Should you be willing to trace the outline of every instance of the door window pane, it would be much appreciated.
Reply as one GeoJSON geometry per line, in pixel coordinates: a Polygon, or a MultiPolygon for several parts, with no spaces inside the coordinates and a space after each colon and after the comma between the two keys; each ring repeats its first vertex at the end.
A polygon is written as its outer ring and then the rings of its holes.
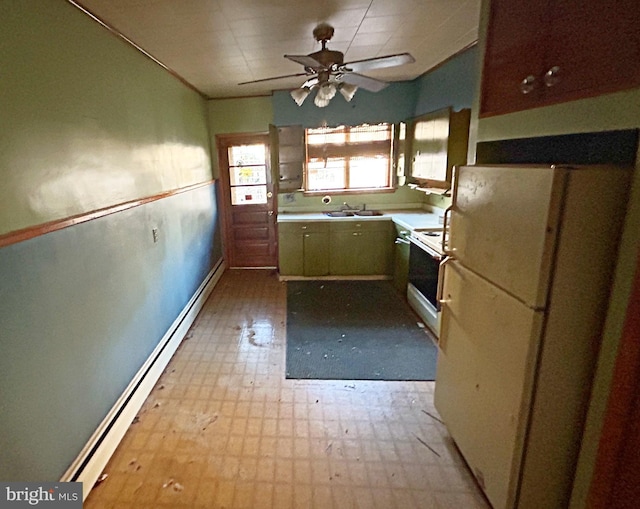
{"type": "Polygon", "coordinates": [[[261,165],[259,166],[252,166],[230,167],[230,182],[231,186],[244,185],[266,184],[266,165],[261,165]]]}
{"type": "Polygon", "coordinates": [[[267,204],[267,189],[266,185],[257,185],[255,186],[236,186],[231,188],[231,201],[232,205],[263,204],[267,204]]]}
{"type": "Polygon", "coordinates": [[[253,145],[240,145],[229,147],[228,152],[229,166],[261,165],[266,164],[266,153],[264,144],[255,144],[253,145]]]}

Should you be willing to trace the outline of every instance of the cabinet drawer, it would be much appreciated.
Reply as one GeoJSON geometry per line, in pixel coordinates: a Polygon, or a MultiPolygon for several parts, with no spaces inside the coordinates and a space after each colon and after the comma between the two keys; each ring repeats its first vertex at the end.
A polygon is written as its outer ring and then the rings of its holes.
{"type": "Polygon", "coordinates": [[[331,232],[358,231],[386,231],[390,230],[391,220],[362,221],[354,221],[350,220],[348,221],[338,221],[329,223],[331,232]]]}
{"type": "Polygon", "coordinates": [[[278,223],[278,231],[281,233],[290,233],[321,232],[329,232],[329,226],[328,222],[319,221],[315,222],[284,222],[278,223]]]}

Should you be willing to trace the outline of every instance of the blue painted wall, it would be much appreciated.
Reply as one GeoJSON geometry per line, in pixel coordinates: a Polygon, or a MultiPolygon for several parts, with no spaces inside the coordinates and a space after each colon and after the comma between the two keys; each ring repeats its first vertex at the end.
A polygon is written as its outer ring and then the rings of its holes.
{"type": "Polygon", "coordinates": [[[287,91],[275,91],[273,97],[274,122],[275,126],[300,125],[308,127],[347,125],[357,125],[365,123],[399,122],[413,115],[415,100],[415,85],[411,82],[397,82],[390,85],[378,93],[373,93],[363,90],[358,90],[351,102],[347,102],[339,93],[333,98],[327,107],[319,108],[313,103],[314,92],[313,91],[301,107],[295,103],[287,91]]]}
{"type": "Polygon", "coordinates": [[[413,116],[417,116],[451,106],[455,110],[472,107],[475,95],[479,64],[479,53],[476,45],[459,54],[434,70],[414,80],[415,92],[415,102],[413,110],[413,116]]]}
{"type": "Polygon", "coordinates": [[[215,189],[212,184],[206,104],[202,97],[65,1],[33,2],[10,1],[0,6],[0,67],[3,71],[0,81],[0,183],[0,235],[52,221],[187,187],[191,190],[25,241],[0,248],[0,481],[58,481],[204,279],[222,257],[215,189]],[[159,242],[153,243],[152,228],[158,228],[159,242]]]}
{"type": "Polygon", "coordinates": [[[0,427],[0,480],[58,480],[197,289],[221,254],[214,186],[210,185],[0,249],[0,346],[0,385],[2,389],[0,427]],[[159,228],[159,241],[153,242],[151,228],[159,228]]]}

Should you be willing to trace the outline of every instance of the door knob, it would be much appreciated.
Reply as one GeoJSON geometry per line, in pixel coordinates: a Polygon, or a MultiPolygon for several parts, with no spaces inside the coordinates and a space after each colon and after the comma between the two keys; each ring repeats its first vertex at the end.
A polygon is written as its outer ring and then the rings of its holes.
{"type": "Polygon", "coordinates": [[[267,197],[268,198],[272,198],[273,196],[273,194],[270,190],[269,193],[268,191],[266,195],[267,197]]]}
{"type": "Polygon", "coordinates": [[[268,210],[268,214],[269,216],[273,216],[274,213],[271,209],[269,212],[268,210]]]}

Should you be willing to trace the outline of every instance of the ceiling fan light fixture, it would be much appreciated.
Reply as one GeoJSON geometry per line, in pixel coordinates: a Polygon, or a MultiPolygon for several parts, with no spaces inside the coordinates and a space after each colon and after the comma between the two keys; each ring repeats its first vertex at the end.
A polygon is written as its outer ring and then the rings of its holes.
{"type": "Polygon", "coordinates": [[[330,100],[330,98],[322,97],[318,91],[314,99],[314,104],[318,107],[325,107],[329,104],[330,100]]]}
{"type": "Polygon", "coordinates": [[[358,87],[349,83],[342,83],[339,89],[340,92],[347,102],[350,102],[353,98],[355,94],[358,89],[358,87]]]}
{"type": "Polygon", "coordinates": [[[317,93],[317,97],[320,97],[324,99],[331,100],[335,96],[336,92],[336,88],[335,84],[331,82],[327,82],[320,85],[317,93]]]}
{"type": "Polygon", "coordinates": [[[289,93],[298,106],[301,106],[307,97],[310,93],[310,88],[304,87],[295,89],[289,93]]]}

